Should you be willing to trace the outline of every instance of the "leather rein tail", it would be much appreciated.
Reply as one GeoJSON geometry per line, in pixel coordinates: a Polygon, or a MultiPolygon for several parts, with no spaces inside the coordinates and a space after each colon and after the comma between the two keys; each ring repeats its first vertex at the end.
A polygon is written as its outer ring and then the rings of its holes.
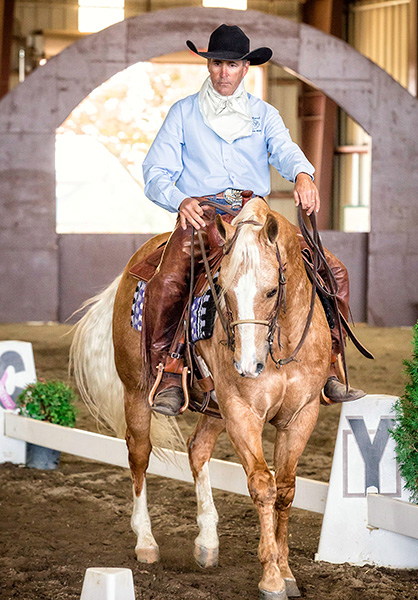
{"type": "Polygon", "coordinates": [[[313,294],[314,293],[316,297],[316,290],[321,289],[326,296],[331,299],[333,306],[338,329],[338,334],[341,341],[341,354],[347,394],[349,389],[348,373],[345,348],[343,341],[342,321],[337,301],[338,288],[338,284],[333,273],[326,260],[323,245],[316,224],[316,217],[314,211],[309,217],[312,228],[312,235],[308,230],[303,219],[303,209],[299,203],[297,212],[299,228],[305,241],[312,252],[314,268],[311,273],[313,294]],[[318,278],[318,270],[322,262],[324,272],[324,280],[325,286],[322,285],[318,278]]]}

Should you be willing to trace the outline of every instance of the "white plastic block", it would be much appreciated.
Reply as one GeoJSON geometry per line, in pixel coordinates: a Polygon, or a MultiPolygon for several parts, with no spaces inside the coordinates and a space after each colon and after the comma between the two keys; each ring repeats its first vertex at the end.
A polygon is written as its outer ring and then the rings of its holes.
{"type": "Polygon", "coordinates": [[[80,600],[135,600],[135,595],[132,571],[126,568],[88,568],[86,571],[80,600]]]}

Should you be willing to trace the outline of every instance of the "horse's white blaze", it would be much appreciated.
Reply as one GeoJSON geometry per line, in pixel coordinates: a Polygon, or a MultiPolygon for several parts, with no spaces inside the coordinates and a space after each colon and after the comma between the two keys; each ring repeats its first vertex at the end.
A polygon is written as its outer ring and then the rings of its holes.
{"type": "MultiPolygon", "coordinates": [[[[255,272],[252,268],[241,276],[237,285],[234,289],[236,295],[238,308],[238,320],[251,319],[255,319],[254,308],[254,301],[257,290],[255,272]]],[[[240,373],[247,375],[256,375],[256,365],[255,324],[238,324],[241,341],[241,356],[237,366],[240,373]]]]}
{"type": "Polygon", "coordinates": [[[196,545],[209,549],[214,549],[219,547],[219,541],[217,533],[218,514],[213,501],[212,491],[210,483],[208,465],[206,462],[196,479],[197,513],[197,521],[200,532],[195,541],[196,545]]]}
{"type": "Polygon", "coordinates": [[[133,495],[134,499],[133,507],[133,511],[131,519],[131,526],[137,537],[136,548],[158,548],[158,545],[151,531],[151,524],[147,507],[146,487],[145,478],[144,480],[143,488],[140,495],[136,497],[135,490],[133,495]]]}

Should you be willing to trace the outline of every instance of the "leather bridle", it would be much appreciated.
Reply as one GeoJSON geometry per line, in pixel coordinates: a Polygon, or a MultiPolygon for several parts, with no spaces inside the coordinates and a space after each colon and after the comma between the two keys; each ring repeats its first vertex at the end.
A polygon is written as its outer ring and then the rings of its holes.
{"type": "MultiPolygon", "coordinates": [[[[342,326],[337,304],[338,285],[332,272],[326,261],[325,255],[316,224],[316,218],[313,212],[309,217],[312,228],[312,235],[304,223],[302,206],[298,205],[298,222],[300,230],[310,250],[312,257],[312,266],[307,265],[309,277],[312,283],[310,306],[305,325],[300,339],[296,347],[288,357],[276,359],[274,355],[274,338],[277,330],[277,340],[279,349],[282,349],[280,334],[279,318],[282,310],[286,315],[286,266],[283,262],[277,241],[275,245],[276,257],[279,269],[278,287],[275,305],[267,319],[249,319],[233,320],[231,311],[228,305],[226,295],[222,296],[225,312],[222,308],[221,296],[216,289],[212,275],[201,231],[192,228],[191,241],[191,247],[194,248],[194,235],[197,234],[208,284],[211,290],[217,313],[226,336],[225,344],[233,351],[235,350],[235,328],[242,324],[262,325],[268,328],[266,339],[269,347],[269,353],[277,369],[295,360],[306,339],[313,317],[315,306],[316,293],[318,289],[333,301],[339,332],[342,340],[342,326]],[[317,273],[322,264],[326,277],[326,282],[321,281],[317,273]]],[[[262,227],[262,223],[252,220],[247,220],[238,223],[233,237],[224,250],[224,254],[228,254],[232,249],[239,234],[239,229],[244,225],[252,224],[262,227]]],[[[225,206],[208,199],[200,203],[220,209],[224,212],[236,216],[237,212],[225,206]]],[[[345,375],[348,382],[344,348],[342,354],[345,375]]],[[[191,282],[194,280],[194,260],[192,251],[191,282]]],[[[193,291],[191,283],[189,301],[189,307],[191,306],[193,291]]],[[[186,324],[186,332],[188,328],[186,324]]]]}
{"type": "MultiPolygon", "coordinates": [[[[317,292],[330,299],[340,339],[343,340],[342,327],[355,346],[366,358],[373,359],[373,354],[364,347],[354,334],[346,320],[339,310],[337,301],[338,285],[334,275],[327,262],[324,250],[316,224],[316,218],[313,212],[309,217],[312,229],[312,234],[305,225],[301,204],[297,212],[300,231],[308,247],[310,261],[303,250],[302,255],[307,273],[312,285],[310,306],[304,329],[298,344],[288,358],[276,359],[274,355],[274,337],[277,330],[277,343],[281,351],[279,318],[281,310],[286,314],[286,266],[282,260],[278,244],[276,242],[276,256],[279,267],[279,279],[275,305],[267,319],[251,319],[233,320],[231,311],[228,305],[226,295],[218,294],[212,275],[201,231],[192,228],[191,239],[191,247],[194,248],[194,235],[197,234],[208,284],[211,290],[216,310],[227,339],[223,343],[233,351],[235,350],[235,328],[241,324],[251,324],[265,326],[269,329],[266,337],[269,347],[269,353],[277,369],[295,360],[306,339],[313,317],[317,292]],[[221,303],[221,296],[224,303],[226,317],[221,303]],[[318,274],[321,266],[321,278],[318,274]]],[[[194,283],[194,253],[191,252],[191,280],[188,306],[184,323],[185,329],[187,364],[192,365],[190,333],[191,308],[193,299],[194,283]]],[[[201,204],[215,207],[232,216],[237,216],[238,212],[207,198],[201,204]]],[[[342,344],[341,355],[347,391],[349,386],[344,344],[342,344]]],[[[224,250],[224,254],[230,252],[238,236],[239,228],[224,250]]],[[[238,224],[237,228],[244,224],[254,224],[262,226],[259,222],[247,220],[238,224]]]]}

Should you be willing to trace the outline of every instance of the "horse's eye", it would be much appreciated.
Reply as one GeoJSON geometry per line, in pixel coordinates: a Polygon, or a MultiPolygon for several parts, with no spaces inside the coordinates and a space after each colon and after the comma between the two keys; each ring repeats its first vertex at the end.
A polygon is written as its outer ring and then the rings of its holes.
{"type": "Polygon", "coordinates": [[[270,298],[276,295],[277,291],[277,288],[275,288],[273,289],[266,294],[267,298],[270,298]]]}

